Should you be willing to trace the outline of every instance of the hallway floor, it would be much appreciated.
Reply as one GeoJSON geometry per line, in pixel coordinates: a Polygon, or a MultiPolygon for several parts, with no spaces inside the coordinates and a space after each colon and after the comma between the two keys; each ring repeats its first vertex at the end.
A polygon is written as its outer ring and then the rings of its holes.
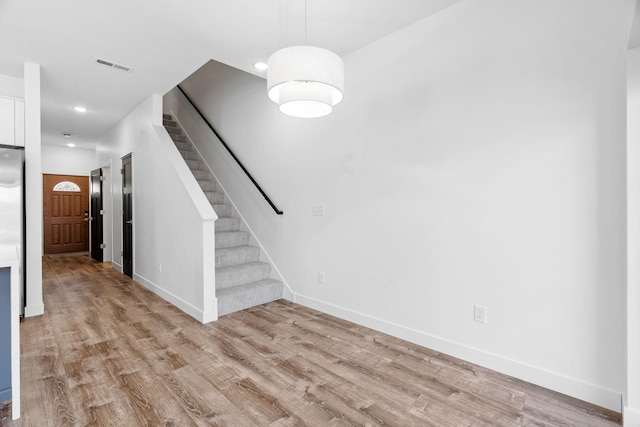
{"type": "Polygon", "coordinates": [[[239,426],[345,426],[349,425],[438,426],[620,426],[620,415],[304,307],[282,300],[225,316],[213,324],[203,325],[120,273],[85,256],[44,258],[44,298],[46,311],[43,316],[27,319],[21,324],[22,354],[22,418],[17,422],[8,421],[9,408],[0,408],[0,426],[239,426]]]}

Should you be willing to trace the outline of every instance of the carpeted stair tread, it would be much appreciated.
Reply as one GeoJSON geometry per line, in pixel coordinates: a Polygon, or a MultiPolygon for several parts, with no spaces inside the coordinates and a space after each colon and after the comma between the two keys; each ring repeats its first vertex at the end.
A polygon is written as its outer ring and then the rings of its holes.
{"type": "Polygon", "coordinates": [[[222,193],[214,191],[204,191],[204,193],[208,200],[211,204],[219,204],[224,203],[224,193],[222,193]]]}
{"type": "Polygon", "coordinates": [[[216,296],[218,300],[218,316],[221,316],[238,311],[277,300],[282,298],[283,288],[283,284],[276,280],[267,279],[216,291],[216,296]]]}
{"type": "Polygon", "coordinates": [[[227,217],[232,216],[232,207],[229,205],[218,203],[213,203],[212,206],[215,212],[218,217],[227,217]]]}
{"type": "Polygon", "coordinates": [[[216,191],[217,187],[217,185],[215,181],[203,179],[197,180],[197,181],[200,187],[203,191],[216,191]]]}
{"type": "Polygon", "coordinates": [[[238,230],[236,231],[231,231],[215,232],[215,249],[235,247],[239,246],[243,246],[248,244],[250,239],[249,233],[245,231],[238,230]]]}
{"type": "Polygon", "coordinates": [[[218,217],[215,223],[215,229],[216,233],[227,231],[236,231],[240,230],[241,222],[240,218],[234,217],[218,217]]]}
{"type": "Polygon", "coordinates": [[[192,172],[194,176],[197,180],[213,180],[213,176],[209,170],[192,170],[192,172]]]}
{"type": "Polygon", "coordinates": [[[188,161],[189,160],[201,160],[199,155],[196,151],[188,150],[179,151],[180,153],[184,160],[188,161]]]}
{"type": "Polygon", "coordinates": [[[271,268],[270,264],[262,262],[250,262],[231,266],[216,268],[215,274],[216,276],[216,289],[223,289],[244,284],[266,279],[269,279],[271,268]]]}
{"type": "Polygon", "coordinates": [[[215,254],[215,264],[216,268],[226,267],[230,266],[259,261],[260,249],[255,246],[244,245],[235,247],[223,248],[216,249],[215,254]]]}
{"type": "Polygon", "coordinates": [[[184,143],[189,144],[188,140],[186,136],[187,135],[182,135],[170,134],[171,138],[174,142],[175,143],[186,144],[184,143]]]}
{"type": "Polygon", "coordinates": [[[204,162],[199,159],[188,159],[190,160],[186,160],[186,162],[189,167],[192,171],[195,170],[204,170],[208,171],[208,167],[207,166],[204,162]]]}

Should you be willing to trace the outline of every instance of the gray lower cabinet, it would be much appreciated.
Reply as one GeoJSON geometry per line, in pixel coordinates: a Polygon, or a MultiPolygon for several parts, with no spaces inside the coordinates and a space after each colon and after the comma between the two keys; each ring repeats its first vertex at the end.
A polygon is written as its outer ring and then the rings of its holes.
{"type": "Polygon", "coordinates": [[[10,274],[10,268],[0,268],[0,402],[10,399],[12,395],[11,391],[11,297],[10,274]]]}

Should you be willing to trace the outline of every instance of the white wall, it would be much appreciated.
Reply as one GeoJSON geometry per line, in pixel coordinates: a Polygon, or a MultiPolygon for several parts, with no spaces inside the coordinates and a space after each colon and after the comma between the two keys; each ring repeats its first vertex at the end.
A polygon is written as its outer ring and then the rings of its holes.
{"type": "Polygon", "coordinates": [[[77,147],[66,147],[50,145],[42,145],[42,173],[47,174],[70,175],[89,176],[91,171],[96,169],[96,153],[94,149],[84,149],[77,147]]]}
{"type": "Polygon", "coordinates": [[[120,251],[122,247],[122,180],[119,172],[122,166],[121,158],[127,154],[132,153],[134,247],[134,279],[199,320],[204,322],[217,319],[217,302],[215,298],[214,235],[214,222],[217,218],[207,200],[176,149],[165,130],[161,126],[162,98],[154,94],[134,110],[101,139],[96,149],[98,166],[112,165],[111,184],[113,223],[113,265],[122,272],[122,259],[120,251]]]}
{"type": "Polygon", "coordinates": [[[242,175],[232,168],[214,171],[302,303],[618,411],[624,385],[625,311],[625,85],[626,10],[624,0],[568,0],[561,2],[489,0],[482,2],[463,2],[346,56],[346,96],[331,116],[313,121],[282,116],[266,98],[265,81],[216,66],[206,67],[184,85],[284,214],[276,216],[242,175]],[[489,319],[485,325],[473,321],[473,304],[486,305],[489,319]],[[311,204],[325,204],[325,217],[311,217],[311,204]],[[220,85],[215,84],[219,75],[235,76],[220,85]],[[325,272],[326,284],[315,283],[319,271],[325,272]]]}
{"type": "Polygon", "coordinates": [[[628,74],[627,125],[628,149],[627,153],[628,185],[627,189],[628,199],[627,215],[628,221],[628,251],[627,258],[628,262],[627,309],[627,380],[624,417],[626,425],[640,426],[640,261],[640,207],[640,48],[628,51],[628,74]]]}
{"type": "Polygon", "coordinates": [[[24,79],[16,77],[4,75],[0,74],[0,93],[4,96],[20,99],[24,99],[25,95],[24,79]]]}

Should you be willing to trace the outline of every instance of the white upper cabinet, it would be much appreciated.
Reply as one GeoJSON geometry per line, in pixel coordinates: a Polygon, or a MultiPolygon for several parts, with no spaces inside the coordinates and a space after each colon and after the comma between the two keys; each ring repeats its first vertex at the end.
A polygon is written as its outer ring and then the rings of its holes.
{"type": "Polygon", "coordinates": [[[0,97],[0,145],[15,145],[15,101],[12,99],[0,97]]]}
{"type": "Polygon", "coordinates": [[[8,145],[25,146],[24,106],[24,101],[11,98],[0,97],[0,145],[8,145]]]}
{"type": "Polygon", "coordinates": [[[15,145],[23,147],[25,146],[25,104],[23,100],[15,99],[15,121],[14,119],[15,126],[15,145]]]}

